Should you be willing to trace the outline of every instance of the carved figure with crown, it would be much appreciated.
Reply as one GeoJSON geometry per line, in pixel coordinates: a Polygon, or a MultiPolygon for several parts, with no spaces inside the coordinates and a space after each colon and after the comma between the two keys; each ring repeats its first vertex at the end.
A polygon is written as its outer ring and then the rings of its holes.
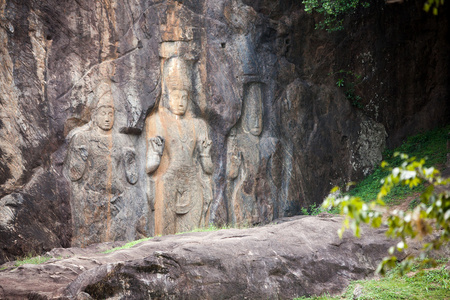
{"type": "Polygon", "coordinates": [[[192,68],[190,63],[178,57],[173,57],[163,61],[163,93],[157,110],[146,121],[147,139],[146,172],[149,176],[148,195],[150,206],[154,207],[155,225],[155,234],[170,234],[187,231],[203,226],[208,223],[208,211],[212,198],[211,174],[213,170],[213,166],[210,154],[211,144],[206,123],[194,115],[192,99],[193,94],[192,81],[192,68]]]}
{"type": "Polygon", "coordinates": [[[134,237],[134,233],[127,232],[128,228],[134,228],[128,224],[129,214],[124,210],[125,204],[124,196],[127,192],[129,186],[136,184],[138,177],[136,162],[136,155],[133,147],[128,147],[113,129],[115,116],[114,105],[109,83],[99,85],[96,92],[98,99],[97,105],[93,112],[91,121],[83,126],[72,131],[68,136],[70,143],[65,162],[66,177],[71,181],[71,206],[73,231],[72,246],[86,246],[93,243],[118,240],[125,240],[134,237]]]}

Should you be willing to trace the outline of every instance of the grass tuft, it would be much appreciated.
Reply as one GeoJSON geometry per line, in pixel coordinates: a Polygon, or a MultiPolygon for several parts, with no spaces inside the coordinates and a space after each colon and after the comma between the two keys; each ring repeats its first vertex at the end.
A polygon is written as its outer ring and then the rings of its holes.
{"type": "MultiPolygon", "coordinates": [[[[398,267],[390,271],[387,276],[378,279],[354,281],[350,284],[344,293],[340,296],[332,297],[328,295],[296,298],[295,300],[302,300],[306,299],[323,300],[354,299],[353,292],[358,284],[362,292],[357,299],[362,300],[370,300],[381,299],[385,300],[404,299],[418,300],[441,299],[450,299],[450,270],[446,269],[448,259],[437,260],[438,265],[436,268],[425,270],[418,272],[412,272],[403,276],[399,276],[399,272],[398,267]]],[[[421,263],[418,261],[415,269],[419,269],[421,263]]]]}
{"type": "Polygon", "coordinates": [[[22,259],[16,260],[15,264],[13,264],[17,267],[18,267],[25,264],[41,264],[46,262],[53,258],[54,257],[48,256],[37,256],[31,257],[33,256],[29,255],[28,256],[22,259]]]}
{"type": "Polygon", "coordinates": [[[132,247],[142,242],[152,239],[154,237],[148,237],[146,238],[145,238],[133,241],[127,243],[122,246],[117,247],[101,252],[104,253],[106,253],[105,254],[114,252],[118,250],[127,249],[132,247]]]}

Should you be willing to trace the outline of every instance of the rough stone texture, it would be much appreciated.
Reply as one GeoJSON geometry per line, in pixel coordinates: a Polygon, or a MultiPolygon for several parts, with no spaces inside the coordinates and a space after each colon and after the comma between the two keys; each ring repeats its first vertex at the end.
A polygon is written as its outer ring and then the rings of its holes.
{"type": "Polygon", "coordinates": [[[276,218],[298,214],[301,207],[320,202],[332,186],[361,178],[379,161],[387,133],[386,145],[395,146],[407,135],[449,121],[449,5],[443,5],[438,17],[425,14],[420,3],[408,2],[401,5],[386,5],[382,0],[372,1],[369,9],[359,11],[346,20],[347,31],[330,34],[313,29],[319,16],[305,14],[299,0],[248,0],[150,1],[146,0],[112,1],[0,0],[0,218],[0,260],[68,245],[72,239],[71,206],[73,202],[70,180],[63,176],[63,163],[69,148],[69,136],[90,122],[99,98],[95,91],[101,81],[110,80],[115,112],[115,136],[124,136],[125,146],[135,150],[138,180],[127,203],[141,203],[142,213],[149,215],[138,225],[146,230],[128,235],[127,239],[154,232],[155,216],[146,197],[149,187],[145,164],[148,143],[145,122],[163,93],[163,60],[177,55],[193,64],[193,106],[196,118],[203,120],[210,131],[213,172],[213,198],[208,212],[210,221],[217,223],[266,223],[276,218]],[[355,93],[361,97],[362,108],[353,107],[342,89],[336,86],[340,69],[361,75],[362,80],[355,85],[355,93]]]}
{"type": "Polygon", "coordinates": [[[48,254],[64,259],[55,259],[40,265],[27,265],[17,268],[9,268],[0,272],[0,298],[5,299],[99,299],[156,299],[288,299],[327,292],[333,294],[342,291],[351,280],[369,278],[393,241],[386,238],[382,229],[374,230],[364,226],[361,240],[347,232],[341,241],[336,233],[342,224],[342,218],[324,217],[305,217],[259,228],[222,230],[215,232],[192,233],[175,236],[158,237],[130,248],[107,254],[100,254],[111,244],[99,244],[86,248],[54,249],[48,254]]]}

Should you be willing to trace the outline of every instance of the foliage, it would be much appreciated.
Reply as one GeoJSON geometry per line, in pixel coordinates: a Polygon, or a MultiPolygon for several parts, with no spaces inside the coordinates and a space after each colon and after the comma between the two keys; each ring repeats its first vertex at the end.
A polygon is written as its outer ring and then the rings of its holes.
{"type": "Polygon", "coordinates": [[[326,210],[319,205],[316,205],[314,202],[309,208],[303,207],[302,206],[301,211],[302,215],[317,215],[326,210]]]}
{"type": "MultiPolygon", "coordinates": [[[[353,281],[347,288],[345,292],[340,296],[332,297],[328,295],[295,298],[295,300],[304,300],[308,299],[321,300],[355,299],[353,293],[357,285],[361,287],[363,293],[357,298],[362,300],[383,299],[414,299],[418,300],[439,299],[449,299],[450,295],[450,270],[445,269],[445,264],[449,259],[439,259],[437,268],[423,270],[405,275],[399,277],[401,266],[396,266],[393,270],[389,271],[385,277],[377,279],[353,281]]],[[[412,270],[419,270],[422,266],[421,261],[415,261],[412,266],[412,270]]]]}
{"type": "Polygon", "coordinates": [[[438,10],[439,6],[444,4],[444,0],[427,0],[424,5],[424,10],[427,12],[429,12],[431,8],[433,14],[436,15],[438,15],[438,10]]]}
{"type": "Polygon", "coordinates": [[[48,256],[34,256],[34,258],[31,254],[26,257],[22,259],[17,260],[14,265],[17,267],[18,267],[25,264],[41,264],[46,262],[53,258],[54,257],[48,256]]]}
{"type": "MultiPolygon", "coordinates": [[[[426,251],[439,249],[442,244],[450,240],[450,191],[445,189],[440,192],[436,192],[436,187],[450,185],[450,179],[441,178],[439,171],[433,167],[425,167],[425,159],[410,158],[408,155],[396,153],[393,157],[400,157],[402,161],[401,165],[390,169],[390,173],[382,181],[382,185],[375,201],[366,203],[360,197],[348,196],[337,198],[330,196],[323,203],[324,207],[334,206],[339,207],[341,214],[345,215],[345,221],[339,232],[340,237],[347,228],[352,228],[356,236],[360,237],[360,223],[366,223],[374,227],[379,227],[384,223],[388,228],[386,234],[391,237],[400,239],[396,246],[390,247],[389,252],[390,256],[385,257],[376,271],[384,274],[389,267],[394,267],[398,259],[394,254],[395,250],[404,251],[408,246],[407,238],[424,237],[428,235],[435,229],[439,230],[437,237],[429,243],[425,243],[422,250],[426,251]],[[410,211],[395,210],[391,211],[385,210],[384,197],[389,194],[394,187],[400,185],[414,187],[426,182],[427,186],[421,195],[420,202],[414,210],[410,211]],[[387,216],[383,222],[383,213],[387,216]]],[[[410,268],[413,257],[409,256],[400,265],[400,271],[405,271],[410,268]]],[[[382,167],[388,166],[388,162],[383,162],[382,167]]],[[[336,193],[336,187],[331,193],[336,193]]]]}
{"type": "Polygon", "coordinates": [[[104,253],[110,253],[114,252],[118,250],[127,249],[133,247],[133,246],[145,241],[152,239],[154,237],[148,237],[146,238],[145,238],[133,241],[127,243],[122,246],[117,247],[101,252],[104,253]]]}
{"type": "Polygon", "coordinates": [[[331,210],[326,209],[320,205],[318,205],[315,203],[314,203],[308,207],[302,207],[301,210],[301,214],[303,215],[307,215],[316,216],[323,212],[334,214],[339,214],[339,212],[336,208],[330,209],[331,210]]]}
{"type": "MultiPolygon", "coordinates": [[[[393,150],[388,150],[383,153],[384,160],[392,167],[399,166],[401,162],[400,156],[394,156],[395,151],[408,154],[409,156],[426,157],[426,167],[442,164],[446,161],[447,150],[446,148],[447,134],[450,130],[450,126],[446,126],[410,137],[400,146],[393,150]]],[[[378,192],[382,185],[380,181],[389,174],[389,170],[384,169],[379,166],[372,174],[368,176],[351,189],[347,195],[363,198],[365,202],[376,199],[378,192]]],[[[391,191],[391,193],[384,197],[384,201],[389,204],[393,204],[400,199],[425,191],[425,186],[422,184],[411,189],[407,186],[397,185],[391,191]]],[[[415,200],[412,208],[419,204],[415,200]]]]}
{"type": "Polygon", "coordinates": [[[13,265],[7,264],[6,264],[1,267],[0,266],[0,271],[5,270],[12,267],[12,268],[21,266],[25,264],[41,264],[46,262],[52,259],[56,259],[58,260],[64,258],[61,256],[54,257],[50,256],[35,256],[31,253],[21,258],[17,258],[13,265]]]}
{"type": "Polygon", "coordinates": [[[352,14],[357,8],[362,7],[366,8],[370,5],[367,1],[355,0],[303,0],[303,4],[305,5],[305,11],[309,13],[316,12],[320,14],[324,15],[324,20],[319,22],[316,26],[316,29],[324,29],[330,32],[334,31],[343,30],[343,20],[345,15],[352,14]]]}
{"type": "MultiPolygon", "coordinates": [[[[400,266],[397,267],[385,277],[377,280],[371,280],[355,281],[348,287],[346,292],[343,296],[344,299],[353,299],[353,292],[356,285],[361,285],[363,292],[359,299],[420,299],[449,299],[450,295],[450,271],[445,269],[445,264],[441,264],[440,268],[427,270],[413,274],[398,276],[401,268],[400,266]]],[[[421,266],[421,262],[414,264],[417,266],[421,266]]]]}
{"type": "MultiPolygon", "coordinates": [[[[305,6],[305,11],[308,13],[316,12],[324,16],[324,19],[316,25],[316,29],[324,29],[329,32],[343,30],[343,21],[345,16],[354,13],[359,7],[366,8],[370,6],[369,2],[366,0],[303,0],[302,2],[305,6]]],[[[434,15],[438,15],[438,8],[444,4],[444,0],[426,0],[424,4],[423,8],[427,13],[431,10],[434,15]]],[[[387,0],[386,3],[402,2],[404,1],[389,1],[387,0]]]]}
{"type": "Polygon", "coordinates": [[[361,100],[362,100],[360,96],[355,94],[355,87],[361,83],[361,75],[356,74],[351,71],[340,70],[337,72],[327,74],[330,75],[338,75],[337,78],[336,86],[344,89],[345,96],[350,102],[354,107],[362,108],[361,100]]]}

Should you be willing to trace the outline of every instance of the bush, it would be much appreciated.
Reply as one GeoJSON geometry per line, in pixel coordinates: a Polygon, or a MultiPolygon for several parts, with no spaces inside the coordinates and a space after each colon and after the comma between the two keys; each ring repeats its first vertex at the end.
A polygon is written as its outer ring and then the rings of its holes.
{"type": "MultiPolygon", "coordinates": [[[[396,266],[397,258],[394,254],[394,250],[403,251],[408,247],[407,238],[422,238],[430,234],[434,229],[438,230],[438,236],[429,243],[424,244],[421,256],[425,257],[426,252],[432,250],[438,250],[442,244],[450,240],[450,192],[447,188],[440,191],[435,188],[450,184],[450,179],[441,178],[439,171],[433,167],[425,167],[425,159],[416,159],[405,154],[395,153],[393,157],[398,157],[403,161],[399,167],[390,168],[389,174],[381,181],[382,185],[377,196],[376,200],[367,203],[360,197],[346,195],[338,198],[331,196],[326,199],[323,204],[323,208],[336,207],[346,217],[343,226],[339,232],[340,237],[347,228],[351,228],[356,236],[360,236],[360,224],[365,223],[377,228],[383,224],[387,225],[387,235],[402,240],[388,250],[390,255],[382,260],[377,271],[384,275],[388,268],[396,266]],[[383,199],[397,186],[406,186],[413,188],[425,183],[427,186],[420,196],[420,203],[411,211],[394,210],[392,211],[384,209],[386,205],[383,199]],[[388,217],[383,222],[383,213],[388,217]]],[[[410,268],[413,257],[409,256],[399,265],[402,273],[410,268]]],[[[335,194],[338,188],[333,188],[331,195],[335,194]]],[[[388,167],[388,163],[383,162],[381,167],[388,167]]],[[[424,259],[423,263],[431,262],[430,259],[424,259]]]]}

